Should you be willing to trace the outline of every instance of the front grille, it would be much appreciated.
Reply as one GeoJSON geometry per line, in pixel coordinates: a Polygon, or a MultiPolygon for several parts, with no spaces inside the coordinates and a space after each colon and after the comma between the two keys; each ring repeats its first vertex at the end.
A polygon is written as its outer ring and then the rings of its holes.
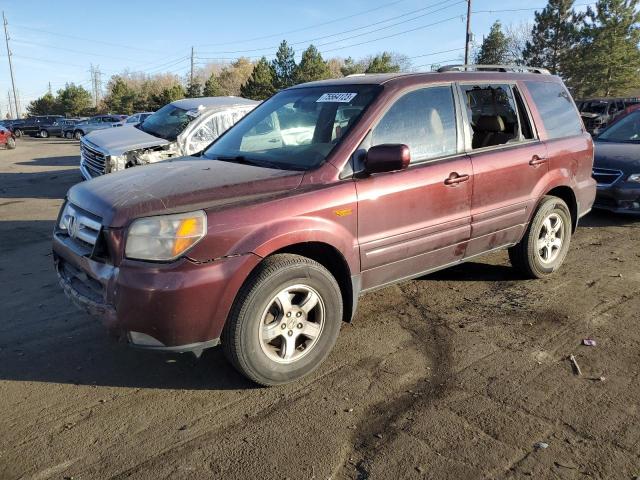
{"type": "Polygon", "coordinates": [[[59,223],[55,232],[68,242],[74,245],[79,252],[87,256],[93,254],[97,249],[101,249],[101,231],[102,227],[100,218],[93,215],[80,209],[71,203],[67,203],[60,217],[59,223]]]}
{"type": "Polygon", "coordinates": [[[104,154],[95,148],[88,145],[86,141],[82,138],[80,147],[81,151],[81,163],[92,177],[103,175],[105,173],[106,159],[104,154]]]}
{"type": "Polygon", "coordinates": [[[620,170],[611,169],[599,168],[594,167],[592,171],[592,175],[595,180],[599,186],[610,186],[623,176],[623,172],[620,170]]]}

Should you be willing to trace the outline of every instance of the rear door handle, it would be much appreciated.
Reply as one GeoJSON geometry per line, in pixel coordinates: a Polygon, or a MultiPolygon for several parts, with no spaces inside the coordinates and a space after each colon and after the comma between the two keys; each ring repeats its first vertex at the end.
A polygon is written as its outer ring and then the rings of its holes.
{"type": "Polygon", "coordinates": [[[541,165],[547,163],[548,159],[545,157],[541,157],[535,154],[529,162],[529,165],[536,167],[541,165]]]}
{"type": "Polygon", "coordinates": [[[444,180],[445,185],[450,186],[454,186],[461,183],[468,181],[470,178],[470,176],[465,174],[464,175],[460,175],[456,172],[452,172],[447,179],[444,180]]]}

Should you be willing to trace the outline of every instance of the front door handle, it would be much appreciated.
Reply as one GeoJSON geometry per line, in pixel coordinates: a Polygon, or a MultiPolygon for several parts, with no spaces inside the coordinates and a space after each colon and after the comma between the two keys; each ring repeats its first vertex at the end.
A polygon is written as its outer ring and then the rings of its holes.
{"type": "Polygon", "coordinates": [[[539,166],[543,164],[547,163],[548,159],[545,157],[541,157],[535,154],[529,162],[529,165],[535,167],[539,166]]]}
{"type": "Polygon", "coordinates": [[[470,176],[465,174],[461,175],[460,175],[456,172],[452,172],[447,179],[444,180],[445,185],[450,186],[454,186],[461,183],[468,181],[470,178],[470,176]]]}

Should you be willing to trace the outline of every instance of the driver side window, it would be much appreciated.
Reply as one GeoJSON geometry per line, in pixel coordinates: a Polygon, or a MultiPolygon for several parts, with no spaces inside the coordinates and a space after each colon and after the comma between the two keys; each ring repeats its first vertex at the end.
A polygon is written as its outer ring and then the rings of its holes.
{"type": "Polygon", "coordinates": [[[372,146],[384,144],[405,144],[410,148],[411,156],[411,163],[415,163],[455,154],[457,150],[457,133],[455,109],[452,90],[450,86],[425,88],[407,93],[395,102],[372,132],[372,146]]]}

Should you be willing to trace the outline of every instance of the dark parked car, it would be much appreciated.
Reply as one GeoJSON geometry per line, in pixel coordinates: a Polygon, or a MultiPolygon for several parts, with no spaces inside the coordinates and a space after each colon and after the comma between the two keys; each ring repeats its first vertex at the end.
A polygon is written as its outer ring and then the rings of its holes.
{"type": "Polygon", "coordinates": [[[101,115],[95,116],[77,123],[71,127],[65,127],[63,130],[63,136],[66,138],[74,138],[78,140],[83,136],[93,131],[122,126],[122,121],[128,117],[125,115],[119,115],[110,114],[106,115],[101,115]]]}
{"type": "Polygon", "coordinates": [[[16,137],[20,137],[22,136],[22,132],[21,128],[24,123],[25,123],[25,119],[14,119],[12,120],[6,120],[4,124],[6,128],[7,127],[13,132],[16,137]]]}
{"type": "Polygon", "coordinates": [[[288,383],[316,369],[334,347],[342,322],[352,320],[360,294],[466,261],[485,253],[506,247],[513,265],[530,277],[547,277],[562,265],[579,219],[590,210],[595,196],[592,138],[584,129],[577,110],[561,79],[536,68],[525,74],[476,66],[443,68],[439,73],[368,75],[308,83],[283,90],[259,105],[198,155],[104,175],[70,188],[53,235],[54,260],[61,284],[70,298],[96,316],[133,346],[152,350],[202,353],[203,349],[221,343],[228,358],[238,370],[261,385],[288,383]]]}
{"type": "Polygon", "coordinates": [[[0,145],[4,146],[7,149],[16,149],[16,143],[15,136],[11,130],[4,126],[0,126],[0,145]]]}
{"type": "Polygon", "coordinates": [[[52,124],[48,126],[44,126],[41,128],[39,136],[42,138],[47,138],[53,136],[64,137],[64,130],[71,129],[77,124],[83,120],[79,119],[63,118],[58,120],[52,124]]]}
{"type": "Polygon", "coordinates": [[[55,115],[48,115],[46,116],[36,116],[27,118],[23,124],[19,128],[22,134],[27,135],[34,137],[40,136],[42,131],[46,128],[52,126],[56,122],[65,118],[63,116],[55,115]]]}
{"type": "Polygon", "coordinates": [[[597,137],[595,145],[595,157],[593,175],[597,182],[597,193],[594,208],[604,209],[620,213],[631,213],[640,214],[640,109],[630,113],[607,129],[597,137]]]}
{"type": "Polygon", "coordinates": [[[602,131],[629,107],[636,104],[640,103],[640,100],[636,98],[603,98],[599,99],[581,100],[579,109],[587,130],[594,135],[598,134],[602,131]]]}

